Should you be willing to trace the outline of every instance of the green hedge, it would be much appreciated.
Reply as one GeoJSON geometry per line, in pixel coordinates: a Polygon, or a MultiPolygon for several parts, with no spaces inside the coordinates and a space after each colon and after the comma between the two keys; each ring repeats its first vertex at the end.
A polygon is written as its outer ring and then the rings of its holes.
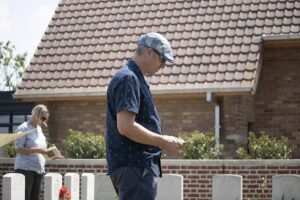
{"type": "Polygon", "coordinates": [[[105,140],[103,136],[101,135],[90,135],[86,133],[69,129],[68,131],[68,135],[67,139],[63,141],[64,147],[64,152],[66,157],[80,159],[94,159],[105,158],[105,140]]]}
{"type": "Polygon", "coordinates": [[[237,154],[240,159],[290,159],[292,156],[292,152],[294,148],[294,146],[290,144],[287,138],[286,137],[282,137],[279,139],[275,138],[271,138],[265,133],[261,133],[260,137],[256,137],[255,133],[250,133],[249,137],[248,138],[249,143],[248,144],[248,151],[244,148],[240,148],[237,150],[237,154]]]}
{"type": "Polygon", "coordinates": [[[185,147],[180,151],[180,153],[184,159],[218,159],[221,154],[223,150],[223,145],[220,145],[219,149],[216,148],[216,144],[215,137],[207,135],[205,135],[196,130],[197,131],[195,131],[191,133],[182,133],[178,136],[187,142],[186,143],[185,147]]]}

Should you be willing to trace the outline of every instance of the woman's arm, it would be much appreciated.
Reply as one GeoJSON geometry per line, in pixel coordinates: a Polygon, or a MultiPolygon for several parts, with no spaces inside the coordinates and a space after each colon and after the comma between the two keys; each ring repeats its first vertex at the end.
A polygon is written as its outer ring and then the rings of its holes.
{"type": "Polygon", "coordinates": [[[46,154],[47,150],[46,148],[19,148],[15,150],[17,151],[16,152],[20,154],[24,154],[27,155],[33,153],[37,153],[46,154]]]}

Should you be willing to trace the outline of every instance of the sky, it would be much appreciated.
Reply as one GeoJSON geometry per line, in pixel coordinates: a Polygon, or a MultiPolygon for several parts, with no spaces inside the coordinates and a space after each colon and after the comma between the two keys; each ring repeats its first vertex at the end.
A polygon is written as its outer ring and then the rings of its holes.
{"type": "Polygon", "coordinates": [[[59,0],[0,0],[0,41],[6,42],[10,40],[16,49],[15,53],[21,53],[28,52],[27,61],[27,65],[28,65],[40,41],[43,36],[59,2],[59,0]]]}
{"type": "MultiPolygon", "coordinates": [[[[19,54],[28,53],[26,59],[26,67],[28,66],[48,25],[51,19],[54,14],[60,0],[0,0],[0,41],[5,42],[10,41],[15,47],[14,55],[19,54]]],[[[0,91],[9,89],[3,85],[5,84],[4,78],[4,74],[0,72],[0,91]]],[[[15,80],[16,84],[18,82],[15,80]]]]}

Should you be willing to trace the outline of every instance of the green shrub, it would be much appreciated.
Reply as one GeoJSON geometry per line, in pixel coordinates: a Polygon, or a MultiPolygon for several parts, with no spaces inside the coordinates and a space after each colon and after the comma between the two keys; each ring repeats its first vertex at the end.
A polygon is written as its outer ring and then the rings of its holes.
{"type": "Polygon", "coordinates": [[[105,156],[105,141],[103,136],[101,135],[89,135],[86,133],[69,129],[68,132],[68,136],[66,140],[64,140],[64,149],[67,157],[71,158],[84,159],[95,159],[104,158],[105,156]]]}
{"type": "Polygon", "coordinates": [[[220,145],[219,150],[216,147],[215,137],[211,136],[205,135],[196,130],[197,131],[195,131],[191,133],[184,133],[180,134],[180,138],[181,138],[186,141],[186,145],[180,153],[184,159],[218,159],[221,154],[223,150],[223,145],[220,145]]]}
{"type": "Polygon", "coordinates": [[[14,142],[11,142],[6,145],[7,154],[9,158],[13,158],[16,157],[16,152],[14,148],[14,142]]]}
{"type": "Polygon", "coordinates": [[[248,138],[249,143],[248,144],[248,152],[244,148],[240,148],[237,150],[237,154],[240,159],[288,159],[292,157],[292,152],[294,148],[294,146],[290,144],[289,143],[288,139],[285,137],[281,137],[281,139],[271,138],[265,133],[262,133],[260,137],[256,137],[254,133],[250,133],[249,137],[248,138]]]}

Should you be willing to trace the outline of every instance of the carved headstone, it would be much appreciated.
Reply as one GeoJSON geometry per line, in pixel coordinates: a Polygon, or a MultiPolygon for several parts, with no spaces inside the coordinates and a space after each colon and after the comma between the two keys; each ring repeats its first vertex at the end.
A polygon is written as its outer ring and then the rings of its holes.
{"type": "Polygon", "coordinates": [[[163,174],[162,178],[160,178],[158,179],[158,183],[157,200],[171,200],[169,199],[176,200],[183,200],[183,177],[182,175],[172,174],[163,174]]]}
{"type": "Polygon", "coordinates": [[[68,189],[71,193],[71,196],[72,200],[79,200],[79,190],[80,178],[78,173],[66,173],[64,177],[64,184],[68,189]]]}
{"type": "Polygon", "coordinates": [[[91,173],[83,173],[81,177],[81,200],[94,200],[94,192],[95,184],[95,175],[91,173]]]}
{"type": "Polygon", "coordinates": [[[25,179],[24,175],[17,173],[9,173],[3,176],[2,185],[2,200],[24,200],[25,198],[25,179]]]}
{"type": "Polygon", "coordinates": [[[225,174],[223,175],[215,175],[213,176],[212,187],[212,193],[213,191],[212,199],[215,200],[242,200],[242,176],[229,174],[225,174]]]}
{"type": "Polygon", "coordinates": [[[58,173],[47,173],[44,177],[44,199],[47,200],[55,200],[59,199],[59,192],[62,185],[62,175],[58,173]]]}
{"type": "Polygon", "coordinates": [[[272,177],[272,200],[300,200],[300,175],[291,175],[287,174],[289,175],[276,175],[272,177]]]}
{"type": "Polygon", "coordinates": [[[103,173],[99,173],[95,175],[95,200],[111,200],[115,199],[116,195],[116,194],[109,176],[103,173]]]}

